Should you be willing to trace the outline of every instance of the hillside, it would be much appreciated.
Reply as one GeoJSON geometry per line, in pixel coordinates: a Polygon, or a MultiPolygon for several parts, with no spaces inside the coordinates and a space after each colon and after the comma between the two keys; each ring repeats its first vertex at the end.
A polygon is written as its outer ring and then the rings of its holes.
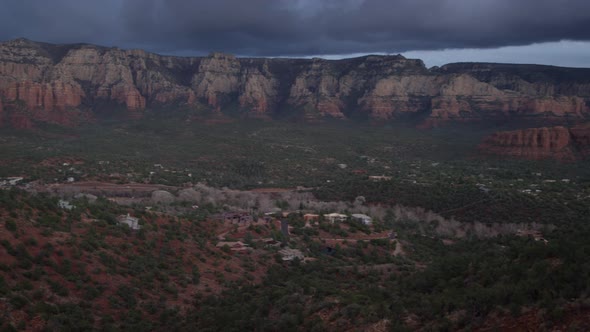
{"type": "Polygon", "coordinates": [[[10,330],[77,330],[296,331],[477,330],[533,327],[545,329],[587,324],[589,311],[587,275],[590,267],[587,262],[590,189],[588,160],[576,163],[480,158],[476,146],[484,133],[465,123],[425,131],[403,125],[377,126],[347,122],[314,124],[261,121],[240,121],[212,124],[186,120],[185,114],[146,113],[144,117],[129,121],[114,121],[71,128],[41,124],[34,130],[3,129],[0,134],[0,308],[2,312],[0,327],[10,330]],[[373,221],[365,226],[352,216],[365,213],[373,221]],[[281,221],[288,221],[289,238],[285,240],[281,221]],[[334,212],[339,220],[329,221],[334,212]]]}
{"type": "Polygon", "coordinates": [[[314,122],[328,118],[345,119],[368,119],[376,123],[399,118],[413,118],[424,126],[435,126],[448,120],[473,121],[547,120],[558,122],[581,120],[588,116],[590,95],[590,70],[526,65],[478,64],[451,64],[438,68],[427,69],[422,61],[396,56],[368,56],[342,60],[239,58],[230,55],[215,53],[203,58],[163,56],[139,50],[125,50],[84,44],[56,45],[19,39],[0,44],[0,118],[4,124],[24,128],[33,126],[33,121],[73,125],[107,115],[136,118],[141,117],[145,109],[167,109],[185,107],[205,112],[208,117],[222,114],[252,118],[287,118],[314,122]]]}

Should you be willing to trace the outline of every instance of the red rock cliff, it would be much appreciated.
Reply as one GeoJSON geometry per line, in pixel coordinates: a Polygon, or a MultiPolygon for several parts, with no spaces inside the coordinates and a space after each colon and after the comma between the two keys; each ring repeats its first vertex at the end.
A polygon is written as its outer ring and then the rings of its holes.
{"type": "Polygon", "coordinates": [[[101,108],[120,109],[114,106],[120,105],[134,116],[141,116],[143,109],[171,105],[197,105],[221,112],[236,109],[241,116],[271,118],[278,115],[295,117],[312,121],[324,118],[366,118],[378,121],[389,120],[412,113],[432,124],[456,120],[479,120],[499,117],[524,119],[544,117],[582,119],[590,114],[590,70],[539,66],[486,64],[452,64],[428,70],[420,60],[407,59],[401,56],[371,56],[333,61],[317,59],[248,59],[217,53],[205,58],[186,58],[156,55],[139,50],[125,50],[87,45],[52,45],[20,39],[0,44],[0,95],[4,100],[4,118],[8,103],[11,108],[25,106],[27,117],[43,121],[66,122],[70,109],[91,113],[101,108]]]}
{"type": "Polygon", "coordinates": [[[492,135],[485,140],[480,146],[480,150],[485,153],[535,160],[548,159],[554,159],[566,161],[570,161],[588,155],[590,147],[590,126],[586,125],[584,126],[577,126],[570,129],[560,126],[553,127],[533,128],[511,131],[499,132],[492,135]]]}

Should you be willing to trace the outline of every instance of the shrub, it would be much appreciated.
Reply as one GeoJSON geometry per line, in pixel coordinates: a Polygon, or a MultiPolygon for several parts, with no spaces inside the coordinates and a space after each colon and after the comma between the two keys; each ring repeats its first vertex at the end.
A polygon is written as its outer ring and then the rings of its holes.
{"type": "Polygon", "coordinates": [[[12,219],[8,219],[5,221],[5,225],[6,229],[14,233],[15,232],[17,231],[17,227],[16,222],[12,219]]]}

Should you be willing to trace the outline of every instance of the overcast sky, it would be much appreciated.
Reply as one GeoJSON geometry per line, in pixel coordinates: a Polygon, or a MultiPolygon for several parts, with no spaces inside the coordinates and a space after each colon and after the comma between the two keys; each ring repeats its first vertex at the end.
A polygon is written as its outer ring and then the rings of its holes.
{"type": "Polygon", "coordinates": [[[552,64],[566,66],[590,67],[590,0],[211,0],[0,0],[2,4],[0,14],[0,41],[21,37],[39,41],[62,43],[84,42],[126,48],[141,48],[158,53],[182,55],[203,55],[215,50],[245,56],[288,56],[292,57],[321,56],[334,58],[371,53],[390,54],[401,53],[409,57],[423,58],[429,66],[459,61],[483,61],[552,64]]]}

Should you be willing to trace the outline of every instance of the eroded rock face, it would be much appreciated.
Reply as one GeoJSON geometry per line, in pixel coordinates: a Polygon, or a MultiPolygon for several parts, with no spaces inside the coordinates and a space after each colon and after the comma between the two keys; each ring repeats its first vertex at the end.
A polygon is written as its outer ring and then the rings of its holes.
{"type": "Polygon", "coordinates": [[[46,111],[59,110],[64,110],[68,108],[74,108],[80,105],[84,97],[84,93],[78,84],[74,85],[59,81],[53,81],[49,83],[39,83],[27,81],[12,83],[4,89],[3,96],[8,102],[20,100],[24,102],[26,108],[31,110],[38,109],[46,111]]]}
{"type": "Polygon", "coordinates": [[[202,60],[199,67],[192,80],[192,87],[198,97],[206,99],[208,105],[214,107],[219,111],[221,104],[220,98],[224,96],[230,96],[238,93],[239,86],[240,62],[234,56],[217,53],[213,53],[210,57],[202,60]]]}
{"type": "Polygon", "coordinates": [[[240,73],[239,103],[241,108],[248,111],[249,115],[255,117],[270,117],[278,105],[279,97],[278,89],[280,85],[279,80],[273,75],[269,69],[269,65],[267,60],[260,66],[247,67],[240,73]]]}
{"type": "Polygon", "coordinates": [[[481,120],[498,117],[519,118],[546,116],[558,118],[581,119],[590,114],[590,70],[541,66],[486,64],[450,64],[439,68],[427,69],[420,60],[407,59],[401,56],[373,56],[331,61],[319,59],[247,59],[216,53],[204,58],[187,58],[156,55],[139,50],[125,50],[87,45],[52,45],[20,39],[0,44],[0,96],[3,100],[1,112],[4,122],[13,118],[46,121],[74,125],[81,116],[72,116],[73,110],[94,115],[102,107],[121,106],[131,116],[141,116],[144,109],[169,105],[199,106],[222,112],[230,111],[245,117],[270,118],[285,115],[316,122],[325,118],[365,118],[383,121],[414,114],[424,119],[425,123],[437,124],[449,121],[481,120]]]}
{"type": "Polygon", "coordinates": [[[585,124],[576,126],[571,128],[570,131],[575,146],[578,150],[581,156],[586,158],[590,156],[590,122],[585,124]]]}
{"type": "Polygon", "coordinates": [[[534,160],[548,159],[569,160],[573,160],[577,158],[578,143],[582,143],[587,146],[590,141],[584,141],[588,136],[584,136],[590,132],[577,131],[579,132],[575,137],[570,129],[560,126],[555,127],[532,128],[520,130],[501,132],[496,133],[489,137],[485,141],[480,147],[481,150],[488,153],[534,160]]]}

